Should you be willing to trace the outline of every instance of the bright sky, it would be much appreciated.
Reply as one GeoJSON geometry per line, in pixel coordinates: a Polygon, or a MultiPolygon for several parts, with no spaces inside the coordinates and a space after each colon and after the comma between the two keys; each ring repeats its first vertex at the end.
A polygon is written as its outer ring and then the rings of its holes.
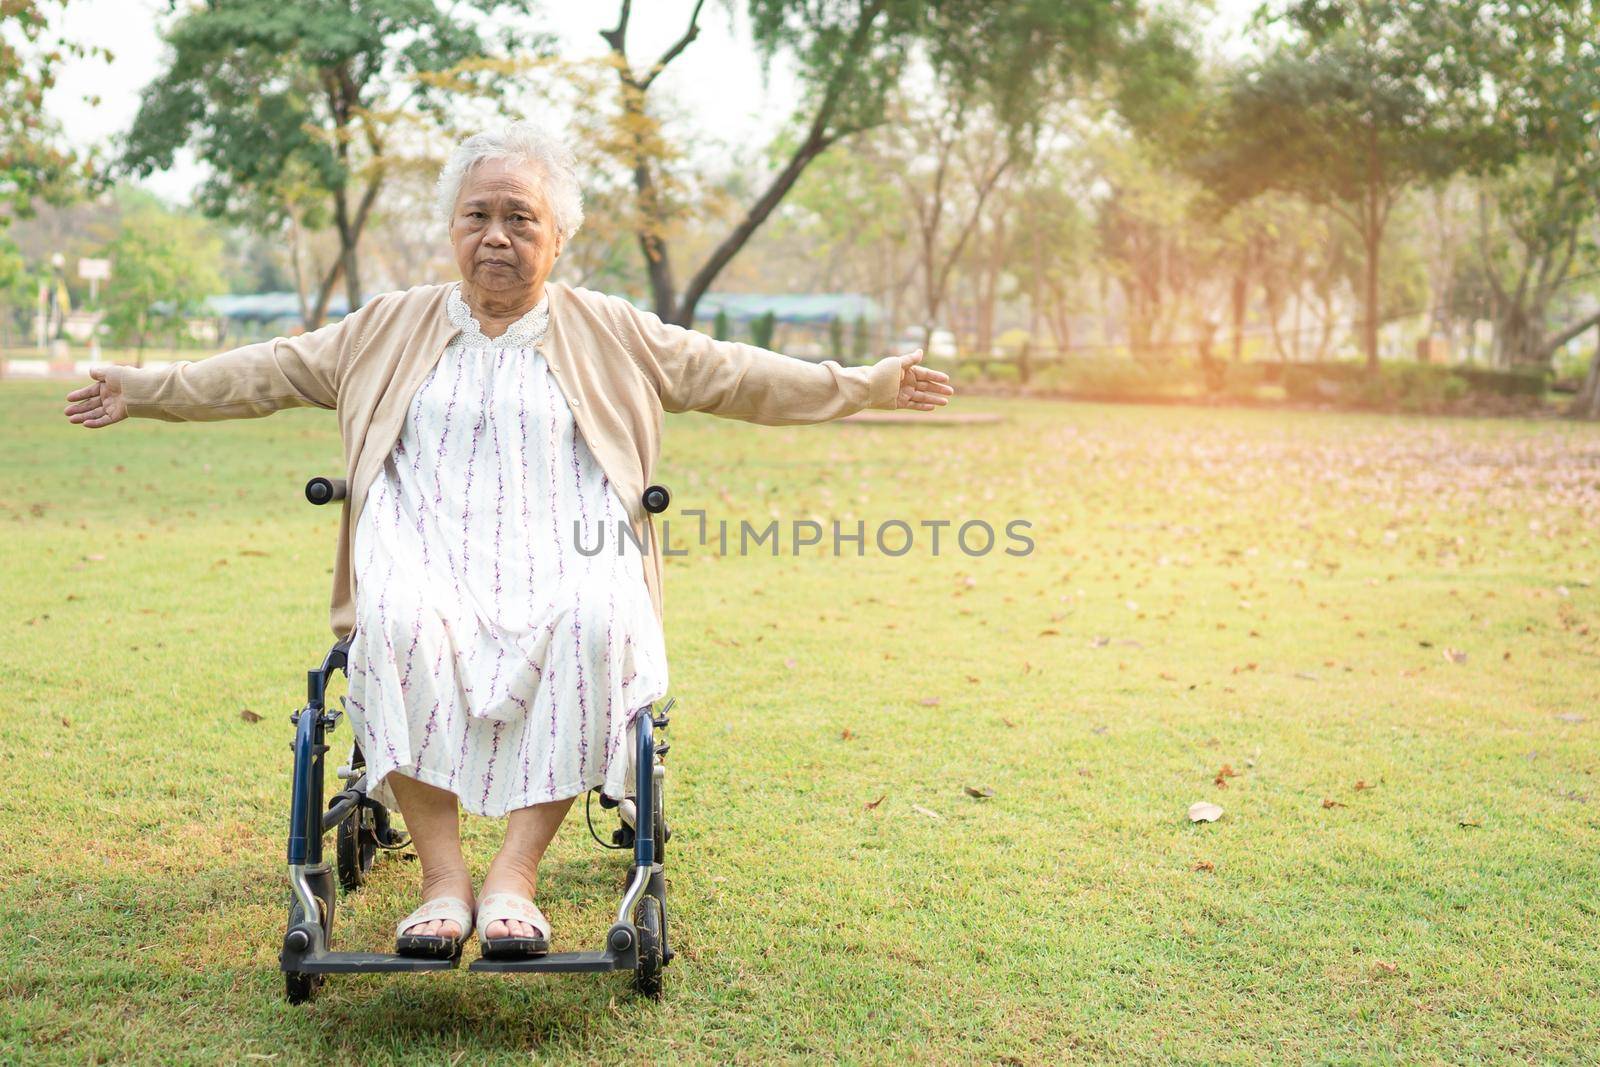
{"type": "MultiPolygon", "coordinates": [[[[47,103],[75,146],[98,145],[129,127],[137,110],[140,90],[159,73],[163,61],[158,29],[169,17],[164,0],[72,0],[58,21],[69,38],[112,50],[113,62],[81,60],[65,64],[47,103]],[[86,103],[86,95],[99,95],[99,104],[86,103]]],[[[729,4],[713,0],[702,11],[700,36],[658,82],[689,114],[702,116],[701,125],[729,143],[760,143],[768,138],[792,109],[798,91],[790,68],[775,61],[770,88],[764,87],[757,59],[748,41],[742,3],[730,29],[729,4]]],[[[545,5],[542,26],[559,34],[566,55],[602,54],[607,49],[598,32],[614,25],[618,4],[613,0],[545,5]]],[[[634,4],[629,34],[629,54],[637,68],[651,62],[682,33],[694,0],[650,0],[634,4]]],[[[171,171],[152,176],[145,184],[162,196],[183,202],[204,173],[192,157],[181,160],[171,171]]],[[[1209,40],[1226,51],[1257,0],[1216,0],[1219,13],[1206,33],[1209,40]]]]}

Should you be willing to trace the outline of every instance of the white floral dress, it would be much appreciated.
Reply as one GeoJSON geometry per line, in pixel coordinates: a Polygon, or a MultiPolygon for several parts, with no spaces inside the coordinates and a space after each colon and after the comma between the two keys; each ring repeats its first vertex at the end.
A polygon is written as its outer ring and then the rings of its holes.
{"type": "Polygon", "coordinates": [[[547,299],[497,339],[485,337],[456,287],[447,303],[451,322],[460,330],[415,396],[399,438],[365,501],[355,536],[356,626],[349,653],[348,712],[366,759],[370,796],[395,808],[386,777],[392,770],[454,792],[465,810],[489,816],[582,793],[598,785],[614,799],[631,792],[635,714],[667,693],[665,640],[650,602],[640,549],[627,535],[626,508],[583,439],[539,348],[549,323],[547,299]]]}

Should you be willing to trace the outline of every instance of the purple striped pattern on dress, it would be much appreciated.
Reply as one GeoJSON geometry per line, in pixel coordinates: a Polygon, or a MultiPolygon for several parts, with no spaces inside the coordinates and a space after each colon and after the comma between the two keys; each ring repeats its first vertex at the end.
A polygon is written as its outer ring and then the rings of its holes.
{"type": "Polygon", "coordinates": [[[668,679],[664,640],[644,583],[643,557],[617,530],[627,512],[574,422],[573,413],[539,349],[548,313],[542,304],[498,339],[487,339],[455,293],[450,302],[451,321],[460,329],[411,403],[400,438],[371,489],[356,529],[356,630],[350,653],[349,714],[366,757],[371,796],[392,808],[396,803],[384,777],[393,770],[455,792],[465,810],[489,816],[579,794],[598,785],[618,799],[631,789],[633,714],[666,694],[668,679]]]}

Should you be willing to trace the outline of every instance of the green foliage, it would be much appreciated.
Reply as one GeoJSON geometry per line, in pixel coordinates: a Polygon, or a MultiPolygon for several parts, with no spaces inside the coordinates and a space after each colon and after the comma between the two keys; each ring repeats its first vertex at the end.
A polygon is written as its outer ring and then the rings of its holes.
{"type": "Polygon", "coordinates": [[[465,91],[492,95],[505,85],[504,72],[480,61],[494,50],[485,29],[496,17],[527,12],[531,0],[476,0],[447,10],[430,0],[355,0],[338,4],[314,0],[217,0],[181,16],[165,35],[170,54],[164,71],[146,88],[118,164],[118,172],[142,177],[171,166],[179,149],[191,148],[210,172],[197,192],[197,202],[207,214],[275,225],[293,216],[312,229],[331,223],[339,230],[341,256],[322,286],[322,298],[341,270],[354,303],[360,303],[356,252],[371,209],[395,156],[402,125],[438,126],[446,120],[454,93],[465,91]]]}
{"type": "Polygon", "coordinates": [[[1552,321],[1558,290],[1600,265],[1600,245],[1596,241],[1595,206],[1600,200],[1600,43],[1600,9],[1593,0],[1556,0],[1535,5],[1509,5],[1497,15],[1504,32],[1478,56],[1485,80],[1492,85],[1496,100],[1495,117],[1480,134],[1482,168],[1490,174],[1475,265],[1488,285],[1495,321],[1498,356],[1509,363],[1547,364],[1565,342],[1600,321],[1600,315],[1582,314],[1568,321],[1552,321]]]}
{"type": "Polygon", "coordinates": [[[871,350],[870,333],[869,326],[864,315],[858,315],[853,321],[850,350],[850,355],[854,361],[860,361],[866,359],[869,355],[871,350]]]}
{"type": "MultiPolygon", "coordinates": [[[[665,251],[647,257],[660,315],[678,321],[692,317],[694,307],[713,280],[789,192],[797,178],[837,141],[888,121],[894,91],[903,85],[912,59],[926,59],[946,94],[992,110],[1017,156],[1028,154],[1049,108],[1080,75],[1094,72],[1140,34],[1141,6],[1116,0],[993,3],[988,0],[866,0],[858,3],[817,3],[810,0],[748,0],[747,10],[755,43],[765,67],[780,53],[794,57],[807,102],[771,147],[778,173],[734,232],[719,243],[685,288],[681,305],[674,307],[665,251]]],[[[654,193],[641,185],[641,234],[647,242],[658,236],[662,222],[650,203],[654,193]]],[[[649,168],[650,158],[628,160],[632,167],[649,168]]]]}
{"type": "Polygon", "coordinates": [[[1222,211],[1274,189],[1333,209],[1361,235],[1365,261],[1359,286],[1364,312],[1363,342],[1369,371],[1377,372],[1381,241],[1392,210],[1405,189],[1449,175],[1475,163],[1474,147],[1492,104],[1474,56],[1494,30],[1476,16],[1491,0],[1438,4],[1428,0],[1295,0],[1278,17],[1287,33],[1270,53],[1234,73],[1190,143],[1186,167],[1206,184],[1222,211]]]}
{"type": "Polygon", "coordinates": [[[828,331],[828,343],[830,356],[837,361],[842,361],[844,357],[844,330],[842,321],[836,317],[829,320],[828,331]]]}
{"type": "Polygon", "coordinates": [[[774,312],[768,310],[752,320],[750,326],[752,339],[751,343],[760,348],[771,348],[776,327],[776,320],[774,312]]]}
{"type": "Polygon", "coordinates": [[[106,315],[104,321],[115,343],[131,343],[142,349],[150,338],[181,330],[185,319],[203,311],[203,301],[223,288],[219,272],[221,253],[220,241],[202,220],[145,206],[124,216],[120,233],[100,254],[112,260],[112,277],[104,293],[106,315]]]}
{"type": "MultiPolygon", "coordinates": [[[[428,78],[485,55],[490,47],[470,19],[418,0],[356,0],[336,5],[310,0],[221,0],[185,14],[165,35],[171,58],[164,72],[145,89],[120,162],[123,170],[141,177],[171,166],[178,150],[189,146],[212,172],[199,191],[199,202],[210,214],[247,215],[264,206],[274,210],[288,183],[303,183],[319,194],[341,191],[354,177],[361,142],[381,142],[383,110],[404,106],[440,118],[450,95],[428,78]]],[[[480,0],[472,5],[482,15],[527,11],[529,0],[480,0]]]]}
{"type": "Polygon", "coordinates": [[[730,339],[730,324],[726,309],[719,309],[714,318],[712,332],[713,336],[720,340],[730,339]]]}
{"type": "Polygon", "coordinates": [[[1525,406],[1543,399],[1549,380],[1543,371],[1527,369],[1507,370],[1400,362],[1384,362],[1377,377],[1368,374],[1362,364],[1351,361],[1290,364],[1283,369],[1283,385],[1290,400],[1361,407],[1396,408],[1409,411],[1442,410],[1467,399],[1511,402],[1525,406]]]}
{"type": "Polygon", "coordinates": [[[31,306],[37,283],[20,251],[4,230],[0,228],[0,345],[9,344],[11,330],[16,324],[14,320],[20,310],[31,306]]]}
{"type": "Polygon", "coordinates": [[[66,7],[66,0],[7,0],[0,4],[0,205],[10,210],[0,213],[0,230],[6,227],[12,214],[28,215],[37,196],[62,204],[76,194],[87,164],[62,146],[59,127],[45,110],[45,94],[54,86],[57,67],[69,57],[100,55],[110,58],[110,52],[53,35],[49,28],[52,12],[66,7]]]}

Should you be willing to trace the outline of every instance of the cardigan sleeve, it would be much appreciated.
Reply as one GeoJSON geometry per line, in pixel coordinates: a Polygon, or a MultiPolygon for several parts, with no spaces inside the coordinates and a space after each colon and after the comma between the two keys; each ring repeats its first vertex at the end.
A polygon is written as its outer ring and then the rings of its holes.
{"type": "Polygon", "coordinates": [[[903,372],[900,358],[892,355],[866,367],[844,367],[832,359],[815,363],[744,343],[725,341],[667,322],[619,297],[605,298],[614,327],[668,412],[696,411],[767,425],[789,425],[825,422],[868,408],[894,409],[903,372]]]}
{"type": "Polygon", "coordinates": [[[129,416],[169,421],[211,421],[262,417],[288,407],[307,406],[336,409],[343,372],[358,350],[382,296],[336,322],[295,337],[280,337],[243,346],[197,361],[177,361],[164,368],[110,367],[107,374],[121,387],[129,416]]]}

